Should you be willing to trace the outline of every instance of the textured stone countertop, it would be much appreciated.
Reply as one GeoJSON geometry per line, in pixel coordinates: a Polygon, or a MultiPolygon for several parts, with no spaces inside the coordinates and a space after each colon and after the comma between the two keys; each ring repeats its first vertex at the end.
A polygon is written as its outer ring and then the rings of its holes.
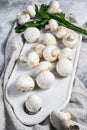
{"type": "MultiPolygon", "coordinates": [[[[31,0],[0,0],[0,75],[4,67],[4,53],[6,42],[6,40],[8,36],[9,32],[10,32],[16,18],[16,15],[24,9],[26,8],[30,1],[31,0]]],[[[68,13],[72,13],[76,18],[78,22],[80,25],[87,21],[87,0],[59,0],[61,5],[61,7],[63,10],[64,11],[68,13]]],[[[44,2],[47,0],[39,0],[41,2],[45,1],[44,2]]],[[[84,78],[83,77],[83,73],[82,76],[80,73],[80,77],[84,78]]],[[[87,74],[85,72],[85,78],[87,74]]],[[[85,83],[87,82],[85,81],[84,81],[85,83]]]]}

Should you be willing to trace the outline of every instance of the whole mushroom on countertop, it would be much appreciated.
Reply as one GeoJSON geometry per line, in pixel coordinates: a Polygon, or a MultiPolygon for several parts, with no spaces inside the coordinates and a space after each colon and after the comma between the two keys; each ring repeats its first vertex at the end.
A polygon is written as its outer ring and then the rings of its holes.
{"type": "Polygon", "coordinates": [[[45,30],[46,30],[50,29],[52,31],[56,31],[58,27],[58,24],[56,20],[54,19],[50,19],[49,22],[49,24],[45,25],[45,30]]]}
{"type": "Polygon", "coordinates": [[[56,128],[58,130],[68,130],[70,126],[71,122],[71,116],[69,112],[63,113],[65,112],[62,112],[57,109],[53,111],[50,113],[50,121],[54,128],[56,128]]]}
{"type": "Polygon", "coordinates": [[[56,38],[50,33],[45,33],[43,37],[43,42],[41,42],[45,45],[56,45],[57,43],[56,38]]]}
{"type": "Polygon", "coordinates": [[[34,89],[35,85],[33,78],[25,74],[20,76],[16,79],[16,86],[18,90],[24,92],[25,91],[29,91],[33,89],[34,89]]]}
{"type": "Polygon", "coordinates": [[[34,51],[38,54],[41,59],[43,55],[43,51],[45,47],[46,46],[40,43],[38,43],[34,44],[31,48],[30,51],[34,51]]]}
{"type": "Polygon", "coordinates": [[[58,10],[60,6],[59,2],[56,0],[52,1],[49,3],[48,13],[57,13],[58,10]]]}
{"type": "Polygon", "coordinates": [[[58,59],[62,59],[65,58],[71,60],[72,60],[73,56],[72,55],[72,50],[70,48],[66,47],[67,48],[63,48],[60,52],[59,57],[58,55],[58,59]]]}
{"type": "Polygon", "coordinates": [[[22,12],[23,13],[19,13],[17,17],[18,24],[22,26],[23,25],[27,22],[31,21],[30,20],[30,16],[26,13],[22,12]]]}
{"type": "Polygon", "coordinates": [[[28,96],[25,102],[25,107],[30,114],[36,114],[38,111],[39,113],[39,111],[42,107],[42,102],[41,98],[37,95],[36,94],[32,94],[28,96]]]}
{"type": "Polygon", "coordinates": [[[63,38],[66,34],[67,34],[68,30],[67,28],[62,26],[58,26],[57,30],[54,32],[54,35],[59,39],[63,38]]]}
{"type": "Polygon", "coordinates": [[[77,33],[73,32],[70,32],[66,34],[63,38],[63,42],[65,46],[71,48],[71,49],[75,47],[76,46],[78,42],[79,36],[77,33]]]}
{"type": "Polygon", "coordinates": [[[48,71],[50,70],[46,70],[41,72],[37,75],[36,80],[36,82],[39,87],[43,89],[48,89],[52,87],[53,87],[53,86],[55,83],[55,77],[52,72],[48,71]]]}
{"type": "Polygon", "coordinates": [[[73,66],[71,61],[67,59],[63,58],[64,59],[61,59],[57,62],[56,67],[57,73],[61,76],[65,77],[71,74],[73,66]]]}
{"type": "Polygon", "coordinates": [[[31,18],[35,17],[36,14],[35,7],[34,5],[28,5],[27,10],[26,8],[27,13],[31,16],[31,18]]]}
{"type": "Polygon", "coordinates": [[[40,32],[38,28],[34,27],[29,27],[29,28],[25,30],[24,34],[24,38],[25,38],[27,42],[36,42],[40,37],[40,32]]]}
{"type": "Polygon", "coordinates": [[[39,74],[39,73],[44,71],[47,70],[51,70],[52,68],[52,64],[48,61],[43,61],[41,62],[40,62],[38,66],[36,68],[36,73],[39,74]]]}
{"type": "Polygon", "coordinates": [[[48,45],[48,47],[47,45],[43,51],[43,55],[44,59],[50,62],[53,62],[57,60],[58,58],[59,52],[60,52],[59,48],[53,45],[48,45]]]}
{"type": "Polygon", "coordinates": [[[40,59],[38,54],[34,51],[30,52],[29,52],[27,56],[27,64],[28,64],[30,68],[32,68],[36,67],[39,63],[40,59]]]}

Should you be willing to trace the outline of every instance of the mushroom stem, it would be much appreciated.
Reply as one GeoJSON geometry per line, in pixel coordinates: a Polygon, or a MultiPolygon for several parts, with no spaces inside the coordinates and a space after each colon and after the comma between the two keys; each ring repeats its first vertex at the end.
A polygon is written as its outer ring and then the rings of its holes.
{"type": "Polygon", "coordinates": [[[25,57],[21,55],[20,54],[19,59],[18,57],[19,62],[23,63],[27,63],[26,57],[25,57]]]}
{"type": "Polygon", "coordinates": [[[66,112],[66,114],[69,120],[71,119],[71,116],[69,112],[66,112]]]}
{"type": "Polygon", "coordinates": [[[45,24],[45,30],[51,29],[50,28],[49,24],[48,23],[46,26],[45,24]]]}
{"type": "Polygon", "coordinates": [[[59,51],[56,47],[54,50],[53,48],[52,55],[54,57],[57,55],[59,55],[59,51]]]}

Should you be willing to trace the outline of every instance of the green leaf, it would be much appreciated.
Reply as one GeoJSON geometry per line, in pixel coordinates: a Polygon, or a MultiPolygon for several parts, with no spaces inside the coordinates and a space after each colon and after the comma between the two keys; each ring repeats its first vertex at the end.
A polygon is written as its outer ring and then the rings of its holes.
{"type": "Polygon", "coordinates": [[[58,13],[59,16],[64,19],[65,17],[65,13],[61,12],[62,13],[58,13]]]}
{"type": "Polygon", "coordinates": [[[38,7],[35,3],[35,11],[37,15],[38,12],[38,7]]]}
{"type": "Polygon", "coordinates": [[[42,4],[40,8],[40,12],[46,12],[47,11],[49,6],[45,4],[42,4]]]}
{"type": "Polygon", "coordinates": [[[16,26],[15,29],[16,34],[17,33],[21,33],[25,31],[26,29],[26,27],[24,26],[16,26]]]}
{"type": "Polygon", "coordinates": [[[28,27],[38,27],[38,24],[33,21],[31,21],[26,23],[23,25],[27,28],[28,27]]]}
{"type": "Polygon", "coordinates": [[[44,28],[45,25],[48,24],[49,20],[51,19],[55,19],[58,23],[59,25],[64,26],[77,32],[80,33],[87,35],[87,30],[86,30],[71,23],[65,19],[65,13],[61,12],[62,13],[48,13],[47,11],[49,6],[44,4],[42,4],[39,10],[37,5],[35,5],[35,7],[36,15],[34,19],[32,21],[26,22],[23,26],[19,26],[19,24],[15,29],[16,33],[20,33],[25,31],[27,29],[25,28],[32,27],[36,27],[40,29],[44,28]]]}

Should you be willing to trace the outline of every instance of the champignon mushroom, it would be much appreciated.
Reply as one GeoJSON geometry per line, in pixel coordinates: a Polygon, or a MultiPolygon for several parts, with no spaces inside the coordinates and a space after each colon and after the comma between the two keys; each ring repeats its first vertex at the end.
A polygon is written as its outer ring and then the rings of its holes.
{"type": "Polygon", "coordinates": [[[55,82],[55,78],[53,74],[53,73],[48,70],[44,71],[43,71],[37,75],[36,80],[37,84],[40,88],[45,89],[51,88],[54,84],[55,82]]]}
{"type": "Polygon", "coordinates": [[[23,13],[18,14],[17,18],[18,22],[18,24],[23,25],[30,20],[30,16],[29,15],[22,12],[23,13]]]}
{"type": "Polygon", "coordinates": [[[56,45],[56,38],[50,33],[45,33],[43,39],[43,44],[46,45],[56,45]]]}
{"type": "Polygon", "coordinates": [[[35,86],[34,80],[29,76],[27,74],[25,75],[26,74],[19,76],[16,81],[16,86],[18,90],[22,92],[23,91],[28,91],[32,90],[35,86]]]}
{"type": "Polygon", "coordinates": [[[49,3],[48,13],[57,13],[58,8],[59,10],[60,5],[58,1],[56,0],[54,0],[49,3]]]}
{"type": "Polygon", "coordinates": [[[38,66],[36,68],[36,73],[39,74],[39,73],[44,71],[47,70],[51,70],[52,68],[52,64],[50,62],[46,61],[41,61],[43,62],[40,62],[38,66]]]}
{"type": "Polygon", "coordinates": [[[57,38],[61,39],[62,38],[67,34],[68,30],[66,27],[62,26],[58,26],[57,30],[54,32],[54,34],[57,38]]]}
{"type": "Polygon", "coordinates": [[[31,48],[31,51],[34,51],[38,54],[41,59],[43,55],[43,49],[46,47],[44,45],[39,43],[40,44],[36,43],[38,44],[34,44],[31,48]]]}
{"type": "Polygon", "coordinates": [[[65,113],[60,111],[58,109],[53,111],[52,111],[50,115],[50,121],[53,127],[57,129],[58,130],[68,130],[70,126],[71,121],[71,117],[69,112],[65,113]]]}
{"type": "Polygon", "coordinates": [[[49,23],[48,25],[45,25],[45,30],[46,30],[50,29],[52,31],[56,31],[58,27],[58,24],[56,20],[55,19],[51,19],[50,18],[49,23]]]}
{"type": "Polygon", "coordinates": [[[27,12],[32,18],[35,17],[36,14],[34,5],[29,5],[27,8],[27,12]]]}
{"type": "Polygon", "coordinates": [[[55,46],[51,45],[48,45],[48,47],[47,45],[43,51],[43,55],[44,59],[50,62],[55,62],[53,61],[57,60],[60,50],[55,46]]]}
{"type": "Polygon", "coordinates": [[[40,37],[40,33],[39,29],[38,29],[35,27],[29,27],[29,28],[25,30],[24,35],[24,36],[26,40],[26,41],[31,42],[36,42],[40,37]]]}
{"type": "Polygon", "coordinates": [[[40,97],[34,94],[31,94],[31,96],[30,94],[25,102],[25,106],[28,111],[29,112],[31,113],[29,114],[34,114],[38,112],[42,107],[42,101],[40,97]]]}
{"type": "Polygon", "coordinates": [[[39,59],[40,61],[39,56],[35,51],[31,51],[33,52],[29,52],[27,56],[27,64],[28,64],[30,68],[34,68],[35,67],[39,64],[39,59]]]}
{"type": "Polygon", "coordinates": [[[67,47],[61,50],[59,55],[58,58],[58,59],[62,59],[65,58],[71,60],[72,60],[72,52],[70,48],[67,47]]]}
{"type": "Polygon", "coordinates": [[[80,36],[76,33],[74,32],[70,32],[66,34],[63,38],[63,42],[66,47],[73,48],[77,45],[79,37],[80,36]]]}
{"type": "Polygon", "coordinates": [[[70,60],[66,59],[61,59],[57,62],[56,67],[56,69],[59,75],[63,76],[64,77],[69,76],[67,75],[71,74],[72,70],[72,64],[70,60]]]}

